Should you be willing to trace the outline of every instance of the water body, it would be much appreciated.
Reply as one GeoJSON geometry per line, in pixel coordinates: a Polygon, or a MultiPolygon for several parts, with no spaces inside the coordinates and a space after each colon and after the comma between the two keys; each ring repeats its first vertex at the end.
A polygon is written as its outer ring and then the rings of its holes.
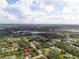
{"type": "Polygon", "coordinates": [[[42,30],[45,29],[46,30],[46,29],[50,29],[50,30],[55,29],[56,30],[57,29],[57,30],[67,30],[67,31],[74,31],[74,32],[79,32],[79,25],[62,25],[62,24],[0,24],[0,29],[4,29],[4,28],[22,28],[23,29],[23,28],[30,28],[28,29],[29,30],[29,29],[35,29],[36,28],[41,30],[42,29],[42,30]],[[40,28],[41,28],[41,29],[40,28]]]}

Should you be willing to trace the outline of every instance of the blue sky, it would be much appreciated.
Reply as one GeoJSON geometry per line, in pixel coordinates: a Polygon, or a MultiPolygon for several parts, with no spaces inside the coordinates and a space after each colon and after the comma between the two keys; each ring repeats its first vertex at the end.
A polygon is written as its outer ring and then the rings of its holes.
{"type": "Polygon", "coordinates": [[[10,4],[14,4],[18,1],[20,0],[8,0],[6,1],[10,4]]]}
{"type": "Polygon", "coordinates": [[[12,23],[16,24],[14,23],[23,24],[79,24],[79,15],[78,17],[79,13],[79,0],[0,0],[0,24],[8,23],[8,24],[12,23]]]}

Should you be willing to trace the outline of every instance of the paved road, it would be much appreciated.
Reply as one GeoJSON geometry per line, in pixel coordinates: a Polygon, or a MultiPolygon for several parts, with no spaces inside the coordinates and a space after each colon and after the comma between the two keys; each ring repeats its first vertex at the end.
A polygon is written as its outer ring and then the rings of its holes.
{"type": "Polygon", "coordinates": [[[34,50],[35,49],[39,54],[40,55],[32,58],[34,59],[38,59],[36,58],[44,57],[44,59],[49,59],[40,52],[42,51],[39,51],[33,43],[28,41],[28,39],[24,38],[26,42],[27,40],[34,50]]]}

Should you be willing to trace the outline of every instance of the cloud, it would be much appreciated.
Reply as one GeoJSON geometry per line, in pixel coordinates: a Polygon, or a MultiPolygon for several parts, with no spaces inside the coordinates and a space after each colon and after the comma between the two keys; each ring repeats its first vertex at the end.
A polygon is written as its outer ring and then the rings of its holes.
{"type": "Polygon", "coordinates": [[[5,0],[0,0],[0,9],[3,8],[7,7],[8,5],[7,1],[5,0]]]}
{"type": "Polygon", "coordinates": [[[18,0],[17,2],[13,3],[15,1],[11,0],[10,0],[12,4],[8,3],[7,0],[1,0],[0,3],[0,23],[29,23],[33,24],[31,23],[36,24],[40,24],[38,23],[43,24],[78,24],[79,22],[79,15],[78,17],[79,13],[79,0],[18,0]]]}

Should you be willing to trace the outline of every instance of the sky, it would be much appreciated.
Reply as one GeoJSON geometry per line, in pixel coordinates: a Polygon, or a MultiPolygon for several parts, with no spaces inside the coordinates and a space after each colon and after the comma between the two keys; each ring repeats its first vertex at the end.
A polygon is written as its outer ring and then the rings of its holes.
{"type": "Polygon", "coordinates": [[[79,0],[0,0],[0,24],[79,24],[79,0]]]}

